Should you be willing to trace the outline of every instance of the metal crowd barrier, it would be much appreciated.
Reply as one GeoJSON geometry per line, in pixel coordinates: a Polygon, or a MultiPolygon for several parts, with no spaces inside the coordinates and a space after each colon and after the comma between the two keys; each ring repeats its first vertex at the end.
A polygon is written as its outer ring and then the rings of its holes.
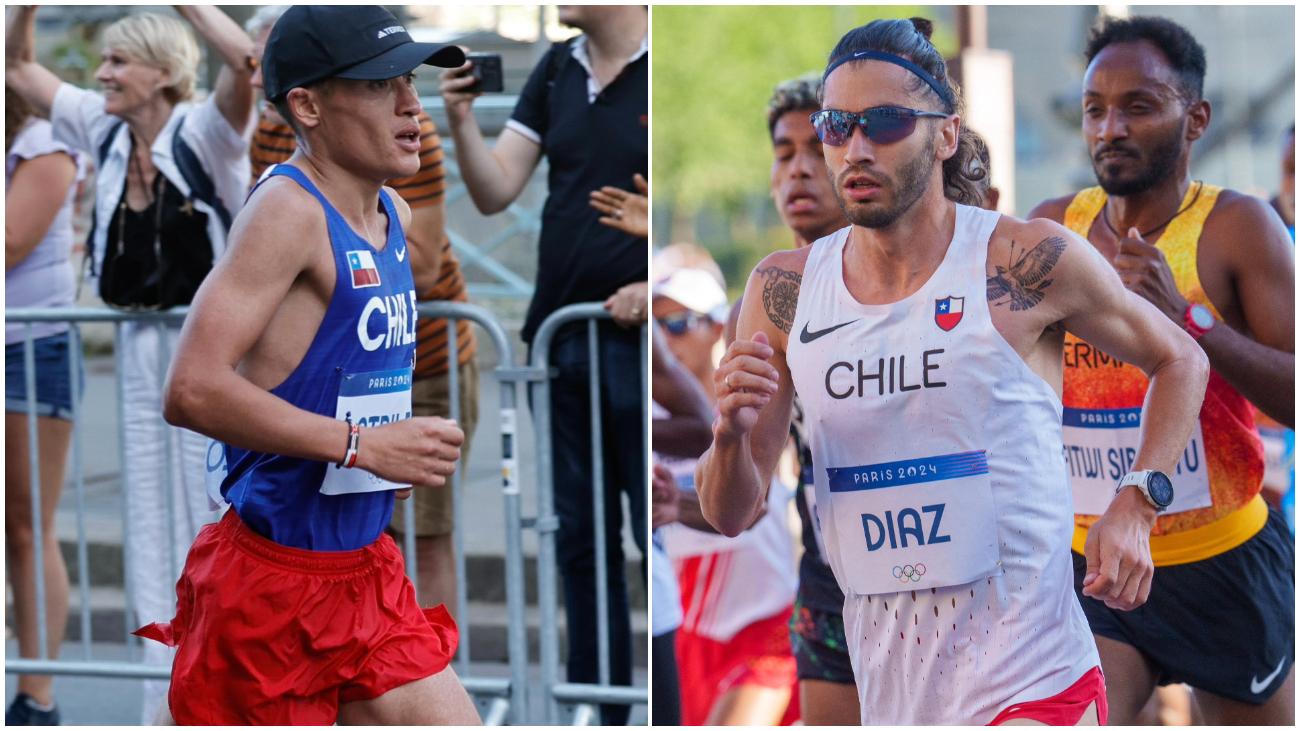
{"type": "MultiPolygon", "coordinates": [[[[456,668],[464,687],[487,707],[483,718],[487,724],[525,723],[528,652],[525,631],[524,561],[520,528],[522,520],[517,464],[516,404],[519,375],[511,342],[497,320],[483,307],[456,302],[419,303],[419,316],[449,319],[448,363],[458,363],[455,321],[463,319],[477,323],[493,342],[499,358],[500,432],[504,505],[506,523],[505,588],[508,622],[509,679],[469,677],[470,640],[468,631],[462,633],[456,668]]],[[[78,398],[73,398],[70,478],[76,501],[78,590],[80,602],[81,660],[51,659],[47,643],[45,571],[35,570],[39,659],[5,658],[5,673],[141,679],[169,679],[170,667],[128,662],[97,660],[92,654],[89,566],[85,525],[85,485],[81,448],[86,435],[78,398]]],[[[72,323],[70,340],[72,393],[77,394],[76,375],[83,359],[77,323],[114,323],[115,353],[122,353],[122,324],[128,322],[181,323],[186,313],[185,307],[163,312],[132,313],[100,308],[6,308],[6,323],[27,323],[24,347],[35,566],[43,566],[43,536],[37,429],[33,323],[62,322],[72,323]]],[[[458,576],[457,617],[464,621],[468,617],[463,534],[464,489],[458,471],[451,482],[454,493],[454,543],[458,576]]],[[[131,603],[129,553],[125,545],[131,534],[126,526],[126,492],[123,488],[123,564],[125,581],[125,643],[132,648],[133,613],[131,603]]],[[[413,509],[405,511],[405,547],[408,574],[413,582],[417,581],[413,509]]],[[[124,441],[122,378],[117,376],[118,429],[124,441]]],[[[449,368],[449,393],[459,395],[458,368],[449,368]]],[[[452,418],[459,418],[459,397],[451,398],[452,418]]],[[[175,508],[169,493],[167,508],[170,527],[175,508]]],[[[160,348],[161,372],[166,372],[166,347],[160,348]]],[[[170,557],[170,566],[183,557],[170,557]]],[[[171,450],[166,450],[169,471],[171,450]]]]}
{"type": "MultiPolygon", "coordinates": [[[[646,705],[648,696],[645,687],[613,686],[610,681],[610,639],[609,634],[604,475],[600,397],[600,361],[598,355],[598,321],[611,318],[598,302],[568,305],[553,313],[540,325],[534,338],[531,362],[532,378],[539,383],[533,407],[538,459],[538,515],[532,526],[538,531],[538,597],[541,620],[540,653],[547,723],[560,724],[558,703],[562,702],[576,706],[571,725],[586,725],[598,722],[598,704],[646,705]],[[549,355],[552,340],[562,326],[585,320],[587,330],[592,443],[592,480],[596,568],[596,599],[599,684],[560,682],[559,643],[556,588],[558,572],[555,543],[559,522],[555,512],[550,418],[549,355]]],[[[647,332],[641,327],[641,385],[646,385],[645,347],[647,332]]],[[[588,628],[568,626],[568,632],[586,632],[588,628]]],[[[633,530],[648,530],[647,526],[633,526],[633,530]]],[[[642,421],[643,443],[647,443],[642,421]]]]}

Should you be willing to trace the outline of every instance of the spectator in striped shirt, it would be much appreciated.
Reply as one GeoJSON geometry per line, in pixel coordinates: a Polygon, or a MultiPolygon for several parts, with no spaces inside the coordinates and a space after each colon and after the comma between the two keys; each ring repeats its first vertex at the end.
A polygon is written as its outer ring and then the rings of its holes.
{"type": "MultiPolygon", "coordinates": [[[[411,207],[412,220],[406,234],[418,300],[467,302],[466,282],[445,230],[443,149],[435,124],[425,111],[419,113],[421,131],[420,170],[413,176],[387,182],[411,207]]],[[[452,540],[452,489],[419,491],[395,506],[390,531],[405,534],[405,511],[412,508],[415,513],[417,588],[419,603],[425,606],[444,604],[455,614],[457,581],[452,540]]],[[[417,333],[417,350],[412,397],[413,415],[451,417],[448,319],[420,318],[417,333]]],[[[476,340],[470,323],[462,319],[455,324],[458,371],[459,424],[466,437],[461,449],[462,465],[468,460],[471,439],[478,420],[478,368],[475,360],[476,340]]],[[[256,182],[267,168],[289,159],[296,149],[294,134],[270,103],[264,103],[251,146],[252,182],[256,182]]],[[[274,23],[289,6],[264,6],[245,25],[255,44],[253,58],[260,59],[274,23]]],[[[252,77],[252,84],[260,90],[262,81],[259,68],[252,77]]]]}

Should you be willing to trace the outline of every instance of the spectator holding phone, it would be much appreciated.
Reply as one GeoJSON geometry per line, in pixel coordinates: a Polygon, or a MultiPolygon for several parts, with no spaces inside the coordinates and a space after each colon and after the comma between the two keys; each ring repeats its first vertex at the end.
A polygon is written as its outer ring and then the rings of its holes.
{"type": "MultiPolygon", "coordinates": [[[[518,197],[544,154],[548,161],[548,196],[543,210],[536,287],[521,335],[530,344],[544,318],[567,304],[607,300],[615,322],[600,324],[602,424],[643,424],[640,325],[646,321],[647,240],[601,224],[589,201],[590,193],[605,186],[631,188],[634,174],[646,175],[648,164],[648,15],[645,6],[559,6],[560,22],[584,31],[574,39],[554,44],[532,71],[506,128],[489,148],[471,109],[477,95],[471,63],[443,73],[441,87],[461,173],[475,206],[485,215],[500,212],[518,197]]],[[[569,628],[596,627],[592,478],[585,325],[575,324],[556,334],[549,357],[558,374],[551,383],[555,506],[560,522],[558,549],[569,628]]],[[[621,539],[620,491],[628,493],[635,538],[644,557],[646,547],[644,438],[640,429],[617,429],[604,434],[607,542],[612,681],[623,686],[631,682],[631,633],[621,539]]],[[[568,638],[568,680],[588,683],[597,679],[598,659],[592,632],[570,631],[568,638]]],[[[613,725],[626,722],[627,707],[603,706],[603,723],[613,725]]]]}

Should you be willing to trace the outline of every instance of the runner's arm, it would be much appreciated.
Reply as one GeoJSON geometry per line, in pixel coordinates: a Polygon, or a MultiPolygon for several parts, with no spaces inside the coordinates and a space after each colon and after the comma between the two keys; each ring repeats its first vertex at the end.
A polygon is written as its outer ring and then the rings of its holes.
{"type": "Polygon", "coordinates": [[[317,246],[284,246],[284,241],[317,242],[329,240],[321,210],[287,190],[288,182],[277,186],[265,185],[254,195],[233,225],[226,254],[218,260],[196,294],[184,325],[165,389],[164,417],[167,421],[240,448],[333,463],[342,459],[348,442],[348,426],[344,422],[302,410],[250,382],[235,369],[253,347],[298,278],[308,277],[313,258],[323,255],[317,246]]]}
{"type": "Polygon", "coordinates": [[[1295,286],[1294,247],[1276,214],[1264,202],[1241,194],[1230,202],[1220,200],[1224,220],[1207,223],[1206,234],[1226,243],[1219,248],[1232,260],[1234,288],[1246,330],[1242,333],[1221,321],[1197,341],[1208,356],[1212,369],[1268,416],[1293,429],[1295,422],[1295,321],[1294,298],[1295,286]],[[1244,236],[1238,232],[1254,232],[1244,236]]]}
{"type": "Polygon", "coordinates": [[[15,6],[7,11],[5,83],[29,103],[38,117],[49,118],[55,95],[62,82],[55,74],[36,62],[34,48],[35,18],[36,6],[15,6]]]}
{"type": "Polygon", "coordinates": [[[750,277],[737,327],[736,341],[731,344],[714,377],[721,415],[714,421],[712,446],[700,459],[696,472],[696,485],[703,515],[722,535],[737,536],[763,515],[767,490],[789,434],[794,390],[784,353],[788,322],[781,326],[774,321],[782,318],[766,311],[762,293],[765,272],[779,271],[801,278],[803,257],[794,251],[770,254],[750,277]],[[726,379],[733,374],[734,385],[737,391],[728,387],[726,379]]]}

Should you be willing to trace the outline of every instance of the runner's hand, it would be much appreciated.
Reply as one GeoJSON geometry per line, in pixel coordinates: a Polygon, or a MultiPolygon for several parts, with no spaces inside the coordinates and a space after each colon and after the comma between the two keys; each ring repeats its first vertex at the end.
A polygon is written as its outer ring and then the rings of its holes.
{"type": "Polygon", "coordinates": [[[676,482],[668,468],[656,460],[653,465],[652,480],[652,527],[655,528],[679,521],[679,504],[680,494],[676,482]]]}
{"type": "MultiPolygon", "coordinates": [[[[467,90],[477,83],[471,73],[473,61],[467,61],[463,65],[457,68],[443,70],[440,75],[440,92],[444,99],[444,105],[449,118],[453,118],[458,121],[468,116],[474,99],[481,95],[481,92],[467,90]]],[[[468,54],[468,49],[462,48],[468,54]]]]}
{"type": "Polygon", "coordinates": [[[769,402],[778,389],[779,375],[775,367],[767,363],[774,353],[766,335],[762,331],[755,333],[752,340],[736,340],[729,347],[714,374],[714,383],[719,411],[715,432],[721,435],[743,436],[755,426],[759,410],[769,402]]]}
{"type": "Polygon", "coordinates": [[[1126,489],[1117,495],[1107,510],[1089,530],[1084,551],[1087,567],[1082,586],[1084,595],[1103,601],[1110,608],[1125,611],[1130,611],[1144,604],[1149,596],[1154,570],[1148,539],[1156,517],[1155,511],[1136,487],[1126,489]]]}
{"type": "Polygon", "coordinates": [[[455,468],[465,436],[454,421],[436,417],[414,417],[374,428],[365,428],[361,431],[356,468],[363,469],[389,481],[405,485],[436,487],[445,485],[455,468]]]}
{"type": "Polygon", "coordinates": [[[1150,302],[1175,322],[1181,324],[1188,302],[1180,293],[1163,252],[1155,246],[1145,241],[1136,228],[1130,228],[1127,235],[1120,240],[1118,253],[1112,262],[1125,287],[1150,302]]]}

